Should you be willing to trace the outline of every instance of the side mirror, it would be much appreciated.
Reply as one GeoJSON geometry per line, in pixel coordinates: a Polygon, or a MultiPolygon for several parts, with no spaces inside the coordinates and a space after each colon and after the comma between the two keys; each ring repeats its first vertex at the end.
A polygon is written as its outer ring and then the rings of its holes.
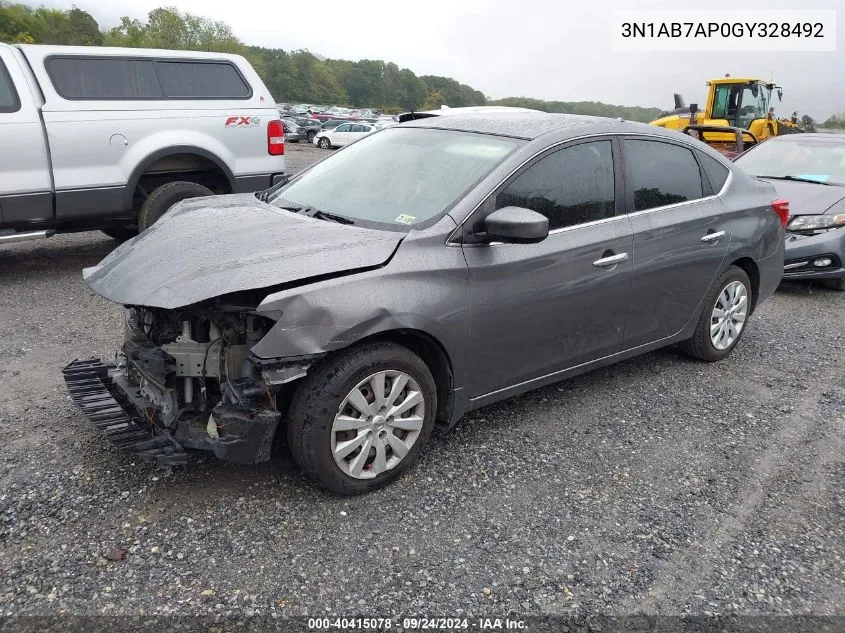
{"type": "Polygon", "coordinates": [[[501,241],[507,243],[535,243],[543,241],[549,235],[548,220],[545,216],[526,208],[510,206],[495,210],[485,218],[484,223],[486,234],[489,241],[501,241]]]}
{"type": "Polygon", "coordinates": [[[782,92],[782,88],[778,87],[777,90],[777,94],[779,101],[782,101],[782,97],[783,93],[782,92]]]}

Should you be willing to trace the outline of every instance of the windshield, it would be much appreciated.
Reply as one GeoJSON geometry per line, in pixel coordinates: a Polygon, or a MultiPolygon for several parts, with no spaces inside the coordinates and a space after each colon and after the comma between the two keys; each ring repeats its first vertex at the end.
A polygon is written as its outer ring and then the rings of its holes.
{"type": "Polygon", "coordinates": [[[321,162],[280,190],[270,203],[279,206],[309,207],[355,220],[356,224],[369,222],[394,227],[410,226],[423,223],[445,212],[521,143],[517,140],[469,133],[416,128],[391,128],[370,135],[321,162]]]}
{"type": "Polygon", "coordinates": [[[845,184],[845,141],[803,140],[795,137],[788,140],[765,142],[738,157],[735,162],[745,171],[756,176],[767,176],[779,178],[789,177],[841,185],[845,184]]]}

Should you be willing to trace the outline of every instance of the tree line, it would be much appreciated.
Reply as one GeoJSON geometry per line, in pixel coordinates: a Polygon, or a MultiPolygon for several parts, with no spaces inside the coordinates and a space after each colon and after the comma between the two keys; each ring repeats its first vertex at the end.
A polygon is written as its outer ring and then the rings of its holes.
{"type": "Polygon", "coordinates": [[[545,111],[616,117],[646,122],[655,119],[659,109],[610,105],[599,102],[560,102],[516,97],[492,101],[481,92],[451,78],[433,75],[417,76],[413,71],[382,60],[359,60],[323,59],[306,50],[287,51],[280,48],[249,46],[238,39],[226,23],[164,7],[152,10],[144,21],[123,16],[118,26],[103,30],[89,13],[76,7],[66,11],[0,1],[0,42],[69,45],[96,45],[206,51],[240,54],[248,59],[276,99],[287,102],[381,108],[389,112],[432,109],[445,105],[456,107],[491,104],[527,107],[545,111]]]}

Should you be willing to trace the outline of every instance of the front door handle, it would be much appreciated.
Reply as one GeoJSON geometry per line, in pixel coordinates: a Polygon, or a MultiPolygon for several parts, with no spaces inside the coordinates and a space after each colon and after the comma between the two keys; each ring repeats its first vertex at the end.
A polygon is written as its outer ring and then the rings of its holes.
{"type": "Polygon", "coordinates": [[[628,260],[628,253],[621,253],[605,257],[604,257],[593,262],[593,265],[597,267],[611,267],[615,266],[620,263],[628,260]]]}
{"type": "Polygon", "coordinates": [[[722,231],[714,232],[707,233],[704,237],[701,238],[701,241],[706,243],[715,242],[722,238],[727,234],[723,229],[722,231]]]}

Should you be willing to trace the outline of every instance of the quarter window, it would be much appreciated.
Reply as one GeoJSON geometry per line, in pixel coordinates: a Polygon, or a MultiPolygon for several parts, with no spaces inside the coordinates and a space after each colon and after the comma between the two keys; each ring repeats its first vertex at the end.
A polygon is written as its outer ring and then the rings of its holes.
{"type": "Polygon", "coordinates": [[[701,198],[703,193],[700,169],[691,150],[672,144],[654,141],[626,140],[625,145],[627,175],[634,195],[634,207],[636,211],[644,210],[701,198]]]}
{"type": "Polygon", "coordinates": [[[611,141],[599,141],[579,144],[559,150],[545,157],[530,167],[509,184],[497,197],[496,207],[517,206],[531,209],[546,216],[551,230],[611,217],[615,214],[614,174],[611,141]]]}
{"type": "Polygon", "coordinates": [[[712,157],[702,152],[698,152],[698,157],[704,171],[714,194],[718,194],[724,186],[730,172],[728,168],[712,157]]]}

